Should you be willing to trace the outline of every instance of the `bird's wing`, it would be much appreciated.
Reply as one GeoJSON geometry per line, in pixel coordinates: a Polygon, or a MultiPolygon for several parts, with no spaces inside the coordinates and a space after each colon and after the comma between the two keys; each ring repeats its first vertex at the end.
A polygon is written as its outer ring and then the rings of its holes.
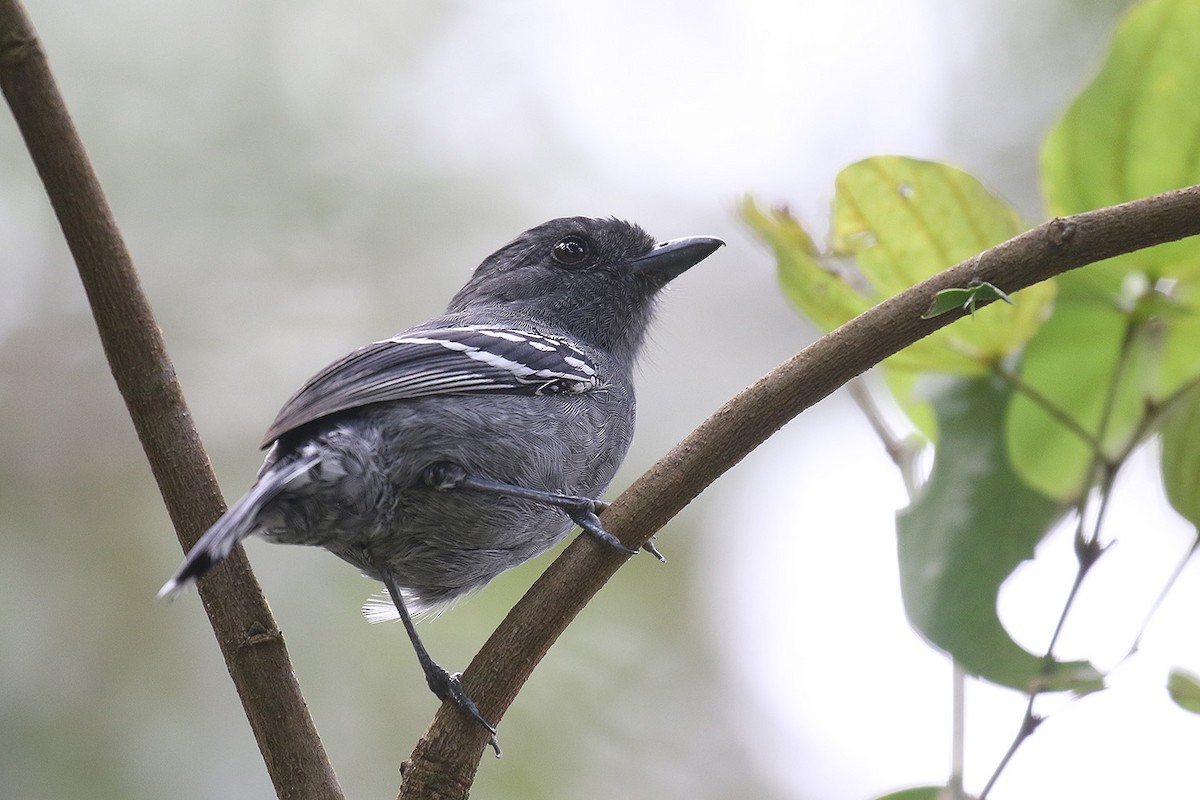
{"type": "Polygon", "coordinates": [[[486,393],[541,395],[586,392],[599,384],[595,363],[566,339],[503,326],[472,325],[413,331],[367,345],[334,362],[307,382],[284,406],[262,441],[264,448],[289,431],[330,414],[375,403],[436,395],[486,393]]]}

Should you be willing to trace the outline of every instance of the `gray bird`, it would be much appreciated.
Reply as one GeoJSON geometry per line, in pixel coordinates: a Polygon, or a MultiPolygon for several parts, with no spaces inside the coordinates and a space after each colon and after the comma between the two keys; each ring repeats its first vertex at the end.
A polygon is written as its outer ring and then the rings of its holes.
{"type": "Polygon", "coordinates": [[[635,409],[632,370],[661,288],[724,244],[714,237],[693,237],[659,243],[636,225],[614,219],[574,217],[551,220],[522,234],[483,261],[443,315],[355,351],[317,373],[284,406],[262,440],[270,449],[254,485],[197,542],[159,597],[175,595],[220,562],[243,538],[256,533],[272,542],[321,546],[385,585],[433,691],[441,700],[450,700],[489,731],[498,756],[495,732],[453,676],[433,662],[413,626],[412,614],[444,606],[560,542],[576,524],[610,546],[633,553],[604,529],[597,515],[605,506],[600,500],[626,454],[633,435],[635,409]]]}

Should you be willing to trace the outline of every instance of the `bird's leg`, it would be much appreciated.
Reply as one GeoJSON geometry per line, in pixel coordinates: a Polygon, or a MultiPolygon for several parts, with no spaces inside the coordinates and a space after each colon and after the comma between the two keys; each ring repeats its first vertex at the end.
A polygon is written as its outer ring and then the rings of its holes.
{"type": "Polygon", "coordinates": [[[430,689],[441,701],[451,701],[462,711],[486,729],[490,735],[489,744],[493,749],[497,758],[501,757],[495,728],[483,717],[475,703],[461,686],[458,674],[451,674],[434,662],[417,633],[414,623],[405,605],[400,589],[391,573],[386,568],[381,569],[377,567],[409,637],[430,689]]]}
{"type": "MultiPolygon", "coordinates": [[[[639,550],[627,546],[605,529],[597,515],[609,506],[603,501],[575,495],[566,495],[522,487],[469,474],[461,466],[448,462],[438,462],[427,467],[423,474],[424,483],[437,490],[470,489],[545,503],[562,509],[573,522],[605,544],[627,554],[636,554],[639,550]]],[[[661,554],[651,545],[647,550],[663,561],[661,554]]]]}

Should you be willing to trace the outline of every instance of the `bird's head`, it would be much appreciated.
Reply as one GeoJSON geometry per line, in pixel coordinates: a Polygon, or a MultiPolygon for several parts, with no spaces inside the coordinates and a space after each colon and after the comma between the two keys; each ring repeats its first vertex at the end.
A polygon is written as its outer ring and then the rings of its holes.
{"type": "Polygon", "coordinates": [[[708,256],[725,243],[715,237],[692,237],[659,243],[637,225],[611,218],[570,217],[552,220],[530,229],[485,259],[450,303],[449,312],[483,312],[537,320],[605,350],[625,362],[633,362],[653,313],[655,295],[670,281],[708,256]]]}

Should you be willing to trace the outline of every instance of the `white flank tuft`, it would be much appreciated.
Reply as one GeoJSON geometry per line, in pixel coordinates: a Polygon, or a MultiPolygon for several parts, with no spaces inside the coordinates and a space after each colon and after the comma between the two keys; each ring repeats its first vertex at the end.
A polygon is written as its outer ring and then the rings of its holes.
{"type": "Polygon", "coordinates": [[[399,620],[399,613],[386,592],[371,597],[362,606],[362,613],[368,622],[374,624],[399,620]]]}
{"type": "MultiPolygon", "coordinates": [[[[399,614],[388,593],[384,592],[369,598],[361,608],[363,616],[371,623],[389,622],[399,620],[399,614]]],[[[419,606],[415,598],[406,590],[404,596],[407,607],[414,622],[419,622],[429,619],[436,619],[444,612],[455,605],[460,598],[455,598],[448,601],[430,606],[419,606]]]]}

